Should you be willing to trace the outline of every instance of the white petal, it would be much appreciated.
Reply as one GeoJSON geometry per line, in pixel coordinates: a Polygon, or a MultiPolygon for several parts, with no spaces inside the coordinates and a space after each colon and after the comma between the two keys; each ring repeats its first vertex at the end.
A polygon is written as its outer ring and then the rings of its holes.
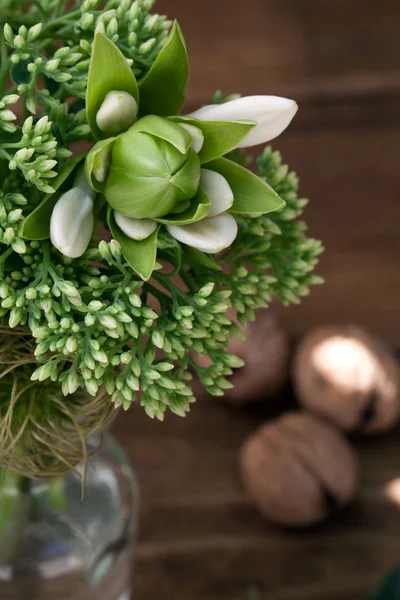
{"type": "Polygon", "coordinates": [[[90,195],[86,194],[84,190],[78,187],[75,187],[62,195],[56,204],[52,214],[50,226],[50,235],[52,244],[63,254],[71,258],[76,258],[81,256],[86,250],[88,246],[93,232],[94,224],[94,218],[93,201],[90,195]]]}
{"type": "Polygon", "coordinates": [[[218,215],[230,209],[234,201],[234,195],[226,179],[219,173],[206,169],[201,169],[200,185],[211,201],[211,208],[207,218],[218,215]]]}
{"type": "Polygon", "coordinates": [[[200,120],[219,121],[252,120],[258,123],[240,143],[237,147],[247,147],[268,142],[280,135],[288,126],[298,110],[298,106],[295,101],[277,96],[249,96],[230,101],[225,103],[206,106],[189,115],[200,120]]]}
{"type": "Polygon", "coordinates": [[[238,230],[237,224],[235,220],[231,215],[226,213],[213,217],[204,219],[195,223],[183,226],[168,225],[167,228],[170,234],[180,242],[207,253],[216,253],[230,246],[236,238],[238,230]]]}
{"type": "Polygon", "coordinates": [[[96,121],[99,128],[103,133],[116,134],[121,133],[130,127],[135,122],[138,111],[137,101],[128,93],[123,91],[110,91],[107,95],[100,108],[96,116],[96,121]]]}
{"type": "Polygon", "coordinates": [[[187,131],[188,131],[192,138],[192,143],[191,148],[197,153],[199,153],[203,146],[204,142],[204,136],[203,132],[199,128],[189,124],[185,123],[179,123],[179,125],[187,131]]]}
{"type": "Polygon", "coordinates": [[[124,233],[130,238],[136,240],[142,240],[147,238],[154,232],[157,227],[157,222],[150,219],[139,219],[131,218],[127,217],[116,211],[114,213],[115,220],[117,224],[124,233]]]}
{"type": "Polygon", "coordinates": [[[81,167],[77,172],[74,182],[74,188],[79,188],[85,195],[90,196],[93,200],[96,195],[96,192],[90,185],[87,178],[84,167],[81,167]]]}

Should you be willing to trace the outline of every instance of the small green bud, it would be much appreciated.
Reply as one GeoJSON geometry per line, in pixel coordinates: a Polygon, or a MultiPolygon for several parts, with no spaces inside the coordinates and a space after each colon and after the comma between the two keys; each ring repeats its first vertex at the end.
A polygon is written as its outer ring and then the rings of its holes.
{"type": "Polygon", "coordinates": [[[25,254],[26,250],[26,245],[23,239],[17,238],[12,244],[12,249],[19,254],[25,254]]]}
{"type": "Polygon", "coordinates": [[[137,308],[140,308],[142,305],[142,301],[140,297],[136,294],[131,294],[129,297],[129,301],[131,305],[137,308]]]}
{"type": "Polygon", "coordinates": [[[92,378],[87,380],[86,379],[85,384],[86,388],[89,394],[93,396],[96,396],[97,393],[99,388],[97,381],[94,379],[92,378]]]}
{"type": "Polygon", "coordinates": [[[129,35],[128,40],[129,45],[131,46],[135,46],[137,42],[137,36],[136,32],[132,31],[129,35]]]}
{"type": "Polygon", "coordinates": [[[240,358],[233,354],[227,353],[226,352],[223,356],[223,360],[225,364],[231,368],[240,368],[244,366],[244,361],[240,358]]]}
{"type": "Polygon", "coordinates": [[[21,219],[22,213],[22,209],[16,209],[12,211],[11,211],[8,216],[8,222],[11,223],[9,224],[14,223],[21,219]]]}
{"type": "Polygon", "coordinates": [[[109,244],[109,247],[111,251],[112,256],[117,260],[121,258],[121,247],[118,241],[112,239],[109,244]]]}
{"type": "Polygon", "coordinates": [[[105,260],[110,260],[111,256],[111,254],[109,246],[107,242],[103,240],[99,243],[99,252],[101,257],[105,260]]]}
{"type": "Polygon", "coordinates": [[[85,316],[85,325],[88,327],[90,327],[94,325],[96,321],[95,317],[91,314],[90,313],[85,316]]]}
{"type": "Polygon", "coordinates": [[[211,282],[202,287],[198,293],[198,295],[202,298],[208,298],[214,290],[215,284],[211,282]]]}
{"type": "Polygon", "coordinates": [[[139,329],[137,325],[133,320],[132,322],[125,325],[125,329],[128,334],[134,339],[137,339],[139,336],[139,329]]]}
{"type": "Polygon", "coordinates": [[[107,315],[102,315],[99,319],[99,321],[102,325],[108,329],[116,329],[117,327],[117,323],[115,319],[111,316],[106,314],[107,315]]]}
{"type": "Polygon", "coordinates": [[[5,232],[4,235],[3,240],[5,244],[12,244],[15,238],[15,233],[13,228],[9,227],[8,227],[5,232]]]}
{"type": "Polygon", "coordinates": [[[106,377],[105,384],[106,390],[109,395],[111,395],[114,393],[115,387],[115,381],[113,376],[111,375],[110,375],[106,377]]]}
{"type": "Polygon", "coordinates": [[[0,284],[0,298],[4,299],[8,296],[9,292],[9,287],[5,281],[2,281],[0,284]]]}
{"type": "Polygon", "coordinates": [[[131,352],[125,352],[120,355],[121,364],[129,364],[132,358],[132,356],[131,352]]]}
{"type": "Polygon", "coordinates": [[[5,109],[5,110],[0,111],[0,120],[7,122],[8,121],[13,121],[17,119],[16,115],[11,111],[9,109],[5,109]]]}
{"type": "Polygon", "coordinates": [[[7,22],[4,26],[3,31],[4,37],[7,42],[11,45],[12,45],[14,40],[14,36],[12,28],[7,22]]]}
{"type": "Polygon", "coordinates": [[[161,349],[163,348],[165,339],[164,335],[161,331],[156,329],[154,331],[152,335],[152,340],[155,346],[161,349]]]}
{"type": "Polygon", "coordinates": [[[66,380],[67,381],[68,391],[69,394],[72,394],[76,392],[79,386],[79,380],[78,376],[76,372],[70,372],[66,380]]]}
{"type": "Polygon", "coordinates": [[[78,345],[76,339],[72,337],[69,337],[65,345],[66,351],[70,354],[74,354],[76,351],[78,347],[78,345]]]}
{"type": "Polygon", "coordinates": [[[156,43],[156,39],[154,38],[150,38],[150,39],[140,45],[139,49],[139,53],[143,55],[144,56],[150,53],[151,51],[154,47],[156,43]]]}
{"type": "Polygon", "coordinates": [[[42,23],[39,23],[29,28],[27,38],[29,42],[32,42],[36,40],[40,35],[42,28],[42,23]]]}
{"type": "Polygon", "coordinates": [[[9,328],[13,328],[19,325],[23,316],[23,309],[21,308],[13,308],[11,311],[9,319],[9,328]]]}
{"type": "Polygon", "coordinates": [[[96,312],[101,310],[104,308],[104,304],[102,302],[98,301],[91,301],[88,306],[88,308],[92,311],[96,312]]]}
{"type": "Polygon", "coordinates": [[[14,41],[14,47],[18,49],[22,49],[25,45],[25,41],[24,37],[18,34],[18,35],[15,36],[14,41]]]}
{"type": "Polygon", "coordinates": [[[97,350],[92,352],[92,355],[95,360],[105,365],[108,365],[109,361],[107,355],[104,351],[100,350],[97,350]]]}
{"type": "Polygon", "coordinates": [[[100,108],[95,119],[100,130],[110,135],[117,135],[128,129],[135,121],[137,117],[138,109],[137,103],[133,96],[126,92],[122,91],[110,91],[107,95],[100,108]]]}
{"type": "Polygon", "coordinates": [[[54,72],[58,67],[60,63],[60,60],[58,59],[52,59],[48,61],[45,66],[45,70],[50,73],[54,72]]]}

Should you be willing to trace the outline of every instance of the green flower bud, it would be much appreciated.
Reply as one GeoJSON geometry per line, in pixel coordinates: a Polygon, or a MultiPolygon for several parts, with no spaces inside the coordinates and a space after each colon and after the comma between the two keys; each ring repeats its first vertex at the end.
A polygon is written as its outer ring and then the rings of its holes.
{"type": "Polygon", "coordinates": [[[179,203],[186,203],[195,196],[198,189],[200,177],[200,162],[196,153],[191,149],[192,137],[186,130],[178,125],[160,117],[150,116],[142,119],[115,140],[112,151],[111,164],[105,184],[105,195],[109,204],[123,216],[139,219],[148,218],[160,218],[174,211],[180,212],[179,203]]]}
{"type": "Polygon", "coordinates": [[[129,93],[122,91],[113,91],[108,93],[97,114],[96,119],[97,124],[100,130],[105,133],[111,135],[119,134],[129,128],[135,121],[137,116],[138,108],[136,100],[129,93]]]}

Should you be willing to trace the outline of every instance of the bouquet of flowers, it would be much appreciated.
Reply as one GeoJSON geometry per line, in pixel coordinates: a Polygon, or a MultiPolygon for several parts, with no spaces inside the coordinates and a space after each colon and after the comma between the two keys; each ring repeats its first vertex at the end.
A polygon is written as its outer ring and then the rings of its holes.
{"type": "Polygon", "coordinates": [[[230,337],[238,334],[238,328],[229,316],[233,308],[240,324],[254,319],[255,310],[276,298],[284,304],[297,303],[320,278],[312,273],[322,248],[319,242],[306,237],[306,226],[299,218],[307,201],[297,196],[298,178],[283,165],[279,154],[266,147],[257,158],[255,173],[244,149],[271,141],[286,129],[298,109],[295,101],[272,96],[226,97],[217,92],[213,103],[189,114],[181,114],[190,72],[185,41],[178,23],[151,12],[153,0],[77,0],[71,3],[61,0],[3,0],[1,13],[0,122],[0,465],[28,477],[54,477],[87,459],[86,439],[112,421],[118,407],[127,410],[136,400],[148,415],[162,420],[167,410],[184,417],[194,399],[190,380],[195,374],[212,395],[223,395],[233,369],[241,366],[241,360],[224,350],[230,337]],[[197,355],[210,357],[211,366],[199,366],[197,355]]]}

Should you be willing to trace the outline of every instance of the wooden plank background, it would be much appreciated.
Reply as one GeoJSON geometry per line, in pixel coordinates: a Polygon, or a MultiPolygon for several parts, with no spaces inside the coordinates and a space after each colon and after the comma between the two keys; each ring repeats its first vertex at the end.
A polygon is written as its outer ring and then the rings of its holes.
{"type": "MultiPolygon", "coordinates": [[[[312,235],[323,239],[326,249],[319,271],[327,281],[299,306],[280,311],[287,328],[296,336],[318,323],[354,321],[382,334],[396,344],[400,341],[399,221],[400,217],[400,10],[399,0],[248,0],[244,2],[224,0],[159,0],[155,8],[179,20],[186,36],[193,72],[186,106],[191,109],[208,102],[214,91],[285,95],[299,100],[300,110],[292,127],[273,144],[301,177],[301,192],[311,199],[306,215],[312,235]]],[[[135,573],[136,600],[265,600],[363,600],[371,587],[392,564],[400,561],[400,510],[388,499],[384,487],[400,474],[398,433],[357,444],[363,465],[363,485],[357,505],[330,524],[304,534],[277,531],[263,522],[244,498],[237,471],[237,451],[244,438],[269,416],[269,406],[250,411],[232,411],[217,401],[199,403],[185,420],[169,416],[164,424],[154,423],[137,408],[120,416],[114,430],[137,467],[143,493],[141,526],[135,573]]]]}

